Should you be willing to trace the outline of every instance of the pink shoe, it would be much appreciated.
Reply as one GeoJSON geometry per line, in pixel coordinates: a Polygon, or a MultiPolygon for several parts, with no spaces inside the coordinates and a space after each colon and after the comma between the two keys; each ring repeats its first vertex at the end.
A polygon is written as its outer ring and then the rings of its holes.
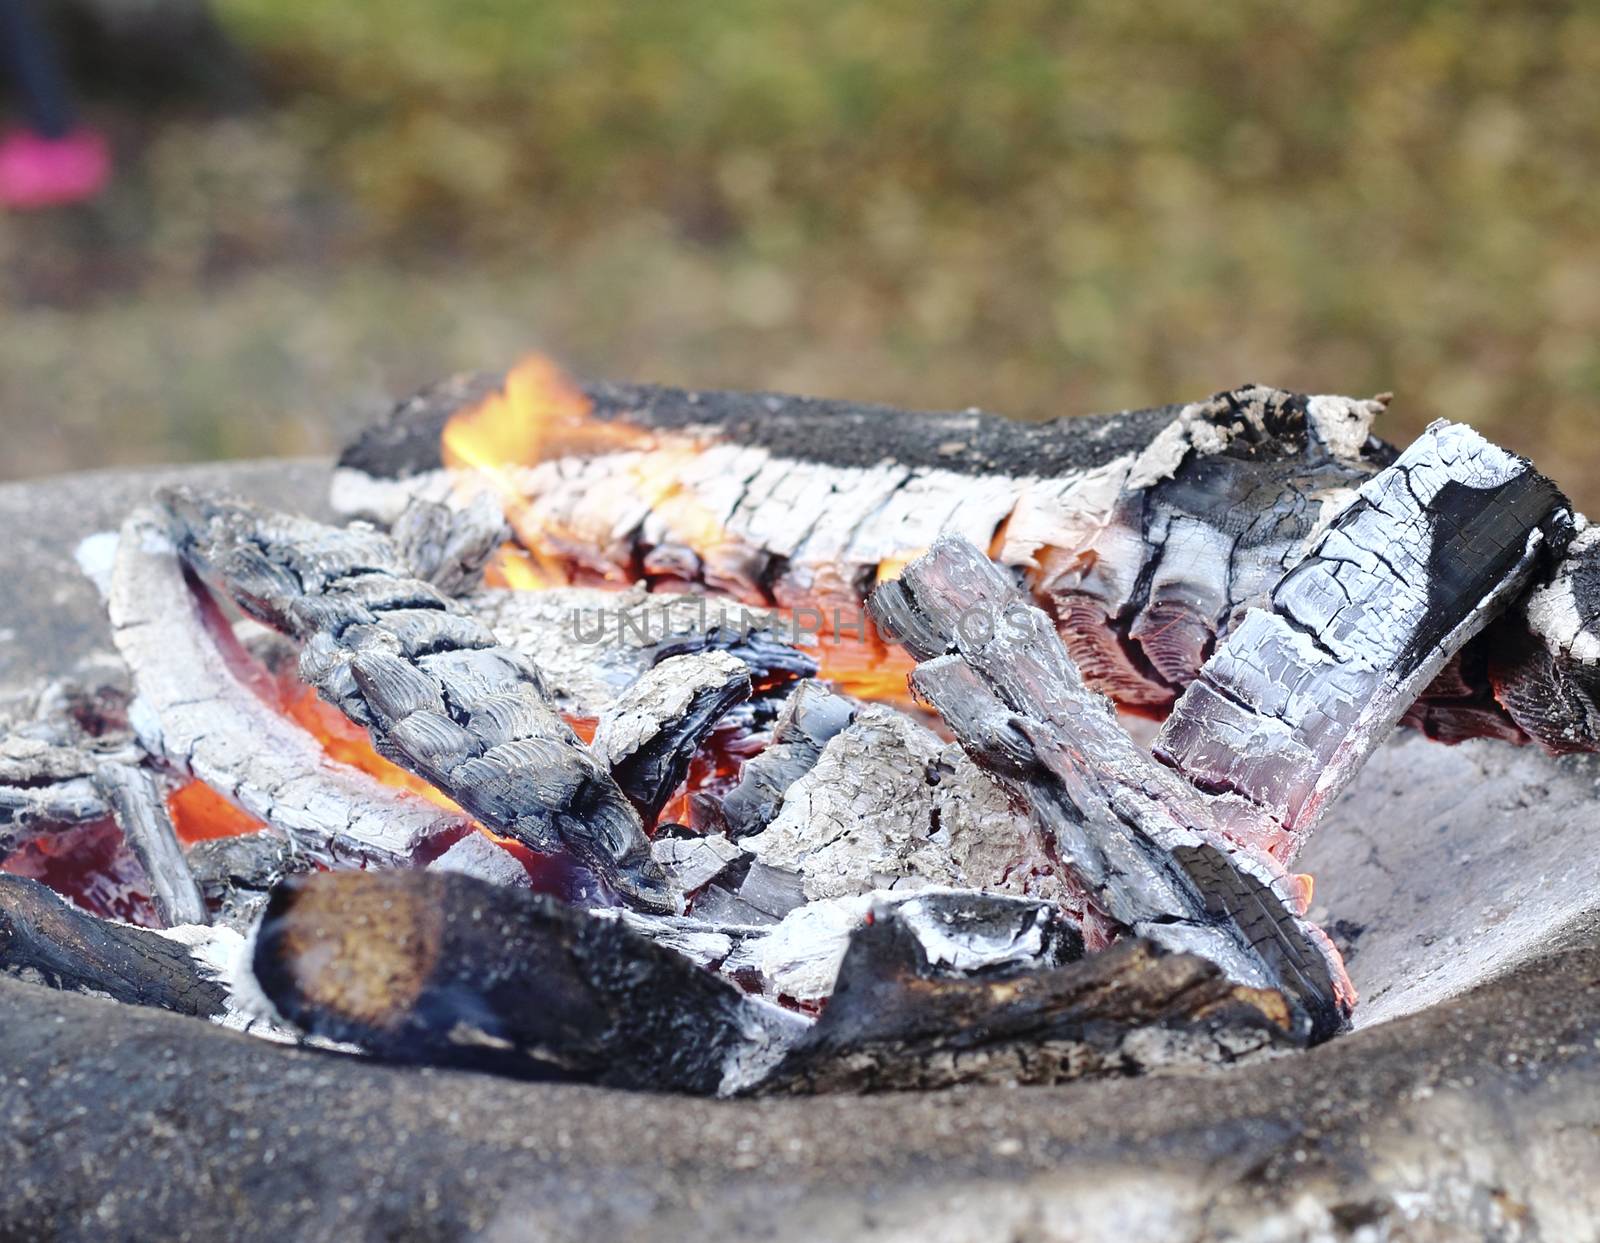
{"type": "Polygon", "coordinates": [[[13,130],[0,140],[0,205],[17,209],[34,209],[80,202],[95,197],[108,182],[111,169],[109,149],[103,135],[89,129],[78,129],[60,138],[49,139],[27,130],[13,130]]]}

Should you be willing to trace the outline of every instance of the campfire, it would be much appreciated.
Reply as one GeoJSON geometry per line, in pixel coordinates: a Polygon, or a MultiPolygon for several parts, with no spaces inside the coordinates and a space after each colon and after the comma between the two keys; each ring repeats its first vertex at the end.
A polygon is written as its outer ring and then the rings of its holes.
{"type": "MultiPolygon", "coordinates": [[[[1295,1054],[1367,1021],[1343,954],[1351,939],[1302,862],[1339,797],[1396,729],[1431,747],[1476,739],[1556,753],[1600,751],[1600,545],[1551,481],[1464,426],[1439,422],[1402,449],[1373,435],[1386,403],[1245,386],[1188,405],[1027,425],[972,411],[931,416],[792,397],[572,382],[538,358],[499,378],[459,378],[416,397],[347,448],[332,479],[333,523],[193,487],[165,488],[77,552],[101,592],[128,680],[46,686],[9,722],[0,757],[0,968],[12,975],[361,1058],[714,1096],[874,1091],[1196,1070],[1295,1054]]],[[[1460,992],[1505,960],[1482,954],[1448,985],[1460,992]]]]}

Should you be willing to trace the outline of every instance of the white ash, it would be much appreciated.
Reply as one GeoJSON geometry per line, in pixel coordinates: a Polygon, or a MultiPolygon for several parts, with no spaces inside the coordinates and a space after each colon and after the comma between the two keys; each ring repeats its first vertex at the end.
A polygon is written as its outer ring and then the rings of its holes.
{"type": "Polygon", "coordinates": [[[697,697],[740,679],[748,686],[749,674],[746,664],[728,652],[715,650],[670,657],[640,675],[610,703],[600,717],[590,749],[601,763],[612,769],[653,742],[685,716],[697,697]]]}
{"type": "Polygon", "coordinates": [[[489,883],[508,887],[531,888],[531,881],[527,871],[517,859],[481,832],[469,832],[428,866],[428,870],[438,872],[452,872],[471,876],[489,883]]]}
{"type": "Polygon", "coordinates": [[[828,741],[815,765],[788,788],[777,815],[765,830],[740,843],[764,864],[800,873],[808,899],[839,898],[879,889],[954,886],[1006,893],[1053,896],[1059,891],[1030,818],[1012,809],[1008,795],[955,744],[946,743],[914,719],[882,705],[862,707],[853,722],[828,741]]]}
{"type": "Polygon", "coordinates": [[[1587,559],[1600,559],[1600,528],[1585,524],[1572,542],[1552,581],[1530,592],[1523,607],[1529,629],[1552,650],[1581,665],[1600,664],[1600,617],[1588,615],[1578,599],[1576,572],[1587,559]]]}
{"type": "Polygon", "coordinates": [[[685,893],[693,893],[711,882],[728,869],[731,864],[745,856],[746,852],[721,832],[695,837],[658,836],[652,843],[652,856],[685,893]]]}

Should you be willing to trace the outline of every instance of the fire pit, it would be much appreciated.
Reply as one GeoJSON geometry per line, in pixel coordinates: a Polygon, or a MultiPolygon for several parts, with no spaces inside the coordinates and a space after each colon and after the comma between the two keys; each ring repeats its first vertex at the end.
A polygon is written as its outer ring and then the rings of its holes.
{"type": "Polygon", "coordinates": [[[2,1091],[12,1159],[0,1217],[17,1232],[130,1235],[161,1219],[194,1233],[438,1232],[543,1237],[924,1235],[959,1237],[1585,1237],[1600,1210],[1582,1173],[1596,1159],[1593,911],[1600,870],[1580,837],[1600,774],[1588,729],[1587,545],[1554,489],[1514,459],[1446,427],[1397,455],[1367,434],[1378,404],[1249,391],[1096,424],[1094,438],[765,397],[709,397],[607,386],[539,391],[538,444],[492,445],[475,494],[447,500],[446,459],[472,465],[484,441],[459,438],[530,380],[454,384],[407,404],[341,461],[70,478],[0,492],[17,537],[0,672],[11,702],[10,847],[0,950],[8,974],[2,1091]],[[710,593],[747,609],[736,627],[690,619],[653,632],[622,608],[710,593]],[[1334,580],[1365,624],[1309,621],[1334,580]],[[828,537],[834,509],[795,510],[820,489],[857,515],[828,537]],[[593,643],[560,633],[582,591],[593,643]],[[1094,687],[1164,727],[1120,721],[1094,687]],[[392,538],[340,525],[356,513],[392,529],[392,538]]]}

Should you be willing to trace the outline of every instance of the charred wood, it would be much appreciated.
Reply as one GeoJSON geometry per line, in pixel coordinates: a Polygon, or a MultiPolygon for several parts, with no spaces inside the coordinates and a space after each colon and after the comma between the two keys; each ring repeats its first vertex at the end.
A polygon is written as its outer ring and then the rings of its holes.
{"type": "Polygon", "coordinates": [[[395,864],[412,862],[438,850],[469,829],[467,820],[329,759],[316,739],[278,712],[240,678],[239,664],[220,646],[232,636],[188,583],[165,520],[150,510],[133,514],[122,527],[108,605],[114,639],[132,673],[139,695],[129,715],[147,752],[205,783],[294,842],[300,850],[331,862],[395,864]]]}
{"type": "Polygon", "coordinates": [[[1402,715],[1456,654],[1524,589],[1542,559],[1565,548],[1572,518],[1564,497],[1526,462],[1500,450],[1460,424],[1436,423],[1338,513],[1307,554],[1231,632],[1178,703],[1155,742],[1154,753],[1200,789],[1238,794],[1249,806],[1230,829],[1238,841],[1292,861],[1324,812],[1402,715]]]}
{"type": "Polygon", "coordinates": [[[125,837],[144,870],[156,909],[167,926],[209,924],[209,914],[205,899],[187,863],[166,805],[164,789],[149,771],[114,761],[99,765],[93,781],[112,809],[125,837]]]}
{"type": "Polygon", "coordinates": [[[833,994],[817,1024],[760,1087],[768,1093],[926,1089],[969,1083],[1053,1083],[1093,1076],[1122,1075],[1232,1063],[1262,1052],[1300,1047],[1279,994],[1233,983],[1213,964],[1192,954],[1170,953],[1145,940],[1127,940],[1082,960],[1026,972],[995,971],[954,977],[936,970],[923,943],[896,912],[886,912],[854,933],[833,994]]]}
{"type": "Polygon", "coordinates": [[[180,491],[165,494],[186,558],[251,615],[304,643],[301,674],[353,721],[367,728],[378,751],[433,784],[487,826],[546,854],[568,849],[628,899],[655,908],[672,908],[679,899],[653,861],[637,811],[555,708],[532,661],[498,644],[486,626],[409,571],[391,539],[368,528],[341,529],[215,497],[180,491]]]}
{"type": "Polygon", "coordinates": [[[723,799],[721,810],[730,834],[738,839],[765,830],[778,813],[788,789],[817,763],[826,744],[849,725],[859,705],[815,682],[802,682],[788,699],[773,728],[770,745],[743,765],[738,783],[723,799]]]}
{"type": "Polygon", "coordinates": [[[460,875],[419,872],[342,872],[290,879],[273,895],[255,942],[253,974],[279,1013],[301,1031],[354,1043],[384,1060],[477,1066],[526,1077],[576,1078],[619,1086],[710,1094],[736,1091],[759,1079],[804,1026],[802,1021],[754,998],[614,919],[590,915],[542,896],[491,885],[460,875]]]}
{"type": "MultiPolygon", "coordinates": [[[[649,576],[652,563],[671,565],[662,581],[698,580],[760,602],[853,607],[880,573],[946,534],[961,534],[1021,573],[1034,599],[1050,611],[1086,681],[1127,707],[1161,713],[1191,680],[1214,645],[1302,554],[1328,518],[1395,453],[1369,433],[1385,401],[1305,396],[1249,385],[1191,405],[1025,424],[975,412],[935,415],[769,394],[714,393],[600,383],[585,387],[597,423],[635,431],[633,448],[620,450],[617,434],[597,438],[594,455],[571,454],[520,474],[532,508],[517,523],[529,543],[548,539],[559,557],[649,576]],[[607,480],[642,469],[653,479],[673,476],[670,502],[638,513],[607,480]],[[695,550],[695,531],[724,530],[717,547],[695,550]],[[579,504],[596,489],[615,500],[579,504]]],[[[1531,739],[1556,752],[1600,748],[1600,542],[1590,542],[1543,579],[1542,586],[1467,650],[1471,692],[1462,695],[1454,678],[1427,690],[1409,722],[1446,741],[1480,736],[1531,739]]],[[[497,376],[450,380],[403,404],[344,453],[334,482],[335,508],[394,521],[413,494],[446,496],[458,486],[441,466],[438,438],[448,420],[496,391],[497,376]]]]}
{"type": "Polygon", "coordinates": [[[1240,985],[1282,990],[1295,1014],[1295,1031],[1323,1037],[1338,1029],[1353,1002],[1342,966],[1328,939],[1302,919],[1287,876],[1267,859],[1248,856],[1226,838],[1214,803],[1142,753],[1118,724],[1109,702],[1086,687],[1048,617],[1023,600],[1008,573],[963,540],[946,539],[875,593],[869,606],[880,627],[894,634],[921,663],[911,677],[914,691],[937,709],[971,756],[1026,801],[1060,862],[1062,879],[1080,886],[1090,923],[1102,918],[1171,950],[1198,953],[1240,985]]]}
{"type": "Polygon", "coordinates": [[[0,973],[55,988],[107,997],[129,1004],[151,1006],[192,1016],[219,1020],[229,1009],[227,988],[208,977],[183,944],[161,934],[96,918],[72,906],[39,883],[28,878],[0,875],[0,973]]]}
{"type": "Polygon", "coordinates": [[[418,578],[428,582],[450,597],[460,595],[480,585],[485,565],[509,535],[499,503],[488,492],[479,492],[463,505],[451,506],[419,498],[403,510],[389,531],[402,558],[418,578]]]}
{"type": "Polygon", "coordinates": [[[186,863],[201,891],[213,923],[242,932],[253,926],[271,889],[288,876],[311,871],[316,862],[287,839],[265,832],[197,842],[187,850],[186,863]]]}
{"type": "Polygon", "coordinates": [[[752,685],[749,666],[729,652],[713,650],[667,658],[643,674],[619,695],[600,717],[591,749],[647,822],[653,824],[663,805],[684,780],[696,751],[731,708],[751,697],[752,685]]]}

